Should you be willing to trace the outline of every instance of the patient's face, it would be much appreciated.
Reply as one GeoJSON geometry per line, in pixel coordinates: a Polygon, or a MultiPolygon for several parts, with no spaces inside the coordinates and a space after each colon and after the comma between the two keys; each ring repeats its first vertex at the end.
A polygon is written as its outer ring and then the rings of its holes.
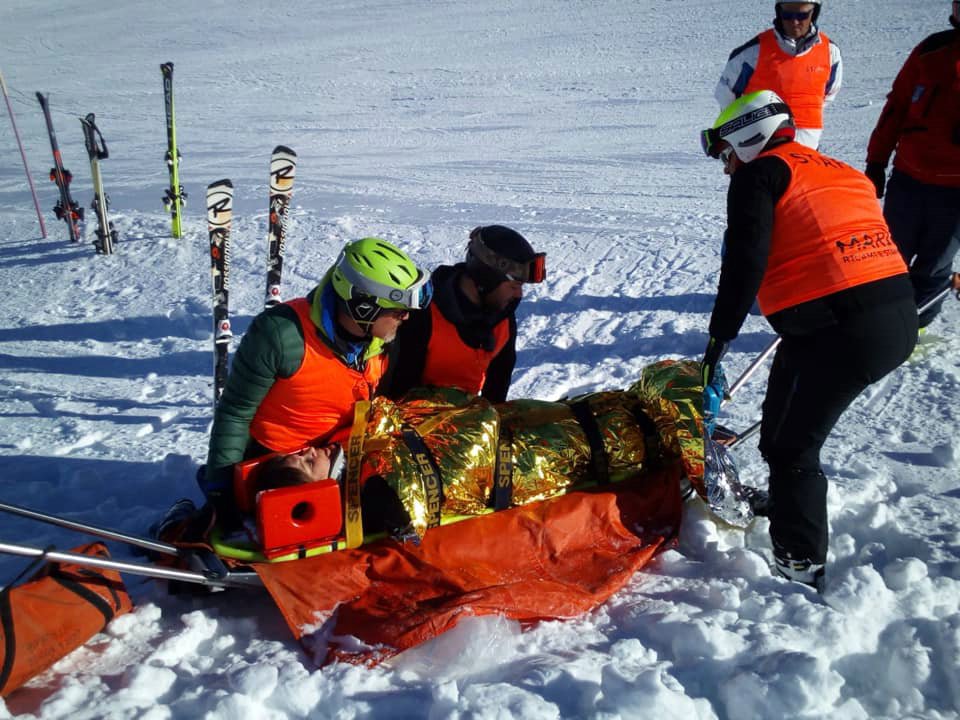
{"type": "Polygon", "coordinates": [[[280,464],[285,467],[290,467],[298,469],[307,474],[311,481],[325,479],[329,477],[332,455],[334,450],[333,446],[319,447],[310,447],[298,453],[288,455],[282,459],[280,464]]]}

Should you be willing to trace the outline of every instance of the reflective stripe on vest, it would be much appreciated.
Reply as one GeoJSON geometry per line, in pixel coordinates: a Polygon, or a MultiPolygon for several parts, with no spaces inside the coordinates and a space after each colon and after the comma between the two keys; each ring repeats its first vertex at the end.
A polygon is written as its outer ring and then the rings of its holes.
{"type": "Polygon", "coordinates": [[[385,362],[383,354],[369,358],[363,373],[346,366],[320,338],[316,327],[310,318],[310,305],[304,297],[285,303],[295,310],[305,338],[304,362],[290,378],[277,378],[257,410],[250,427],[251,436],[262,445],[277,452],[291,452],[320,437],[329,436],[335,429],[350,425],[352,409],[356,401],[369,399],[383,373],[385,362]]]}
{"type": "Polygon", "coordinates": [[[759,34],[759,54],[756,67],[743,94],[764,90],[773,90],[790,106],[796,126],[802,128],[823,129],[823,105],[831,70],[829,39],[823,32],[819,32],[819,41],[807,53],[797,56],[785,52],[778,43],[774,29],[759,34]]]}
{"type": "Polygon", "coordinates": [[[762,313],[767,316],[786,308],[851,287],[908,272],[886,224],[873,185],[863,174],[846,164],[794,142],[790,142],[761,153],[760,157],[771,155],[781,157],[791,168],[791,181],[775,208],[771,245],[766,271],[757,298],[762,313]]]}
{"type": "Polygon", "coordinates": [[[454,324],[447,320],[439,310],[437,303],[433,303],[430,308],[432,328],[427,350],[421,384],[442,387],[454,387],[473,394],[478,394],[482,388],[486,377],[486,372],[492,360],[505,346],[509,338],[509,319],[504,319],[493,328],[494,340],[494,350],[487,350],[467,346],[460,337],[454,324]]]}

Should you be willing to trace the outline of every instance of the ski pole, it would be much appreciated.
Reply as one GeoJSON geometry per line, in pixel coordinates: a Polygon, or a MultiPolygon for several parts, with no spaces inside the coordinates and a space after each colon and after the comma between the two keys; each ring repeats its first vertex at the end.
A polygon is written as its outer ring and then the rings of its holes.
{"type": "Polygon", "coordinates": [[[761,428],[761,421],[758,420],[743,432],[737,434],[733,440],[725,446],[729,449],[733,449],[757,433],[761,428]]]}
{"type": "Polygon", "coordinates": [[[960,299],[960,273],[953,273],[946,287],[936,295],[918,308],[918,314],[921,314],[945,297],[953,291],[957,292],[958,299],[960,299]]]}
{"type": "Polygon", "coordinates": [[[259,577],[254,573],[230,573],[220,576],[211,571],[194,571],[113,560],[70,552],[48,551],[38,548],[4,543],[0,543],[0,553],[26,557],[41,558],[51,562],[62,562],[105,569],[159,579],[188,582],[214,587],[239,587],[260,585],[259,577]]]}
{"type": "Polygon", "coordinates": [[[721,408],[738,391],[776,349],[781,341],[781,337],[777,336],[762,352],[730,387],[726,396],[721,403],[721,408]]]}
{"type": "Polygon", "coordinates": [[[106,539],[118,541],[145,549],[177,557],[181,555],[181,550],[174,545],[139,536],[132,535],[109,529],[86,524],[47,514],[16,505],[0,502],[0,510],[75,531],[82,532],[106,539]]]}
{"type": "Polygon", "coordinates": [[[1,71],[0,73],[0,85],[6,104],[16,140],[18,145],[29,187],[31,192],[38,218],[41,231],[42,238],[46,239],[47,235],[39,203],[28,166],[26,157],[19,134],[12,108],[9,98],[6,84],[1,71]]]}

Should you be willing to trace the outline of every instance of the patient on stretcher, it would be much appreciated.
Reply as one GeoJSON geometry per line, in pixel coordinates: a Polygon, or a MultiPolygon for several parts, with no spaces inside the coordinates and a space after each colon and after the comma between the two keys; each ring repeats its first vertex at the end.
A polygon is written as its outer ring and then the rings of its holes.
{"type": "MultiPolygon", "coordinates": [[[[736,525],[749,520],[749,510],[730,487],[707,488],[704,482],[705,447],[699,405],[702,391],[697,363],[667,360],[645,368],[641,379],[627,390],[596,393],[557,402],[516,400],[496,405],[453,389],[423,388],[412,391],[399,403],[377,397],[367,417],[360,469],[363,534],[384,531],[403,539],[419,539],[443,517],[479,514],[551,498],[574,488],[639,478],[662,463],[680,463],[685,477],[705,500],[711,490],[711,503],[736,525]]],[[[344,458],[338,447],[314,448],[261,461],[237,489],[238,502],[244,512],[255,513],[256,497],[269,497],[264,491],[318,481],[333,476],[340,480],[335,495],[338,507],[329,511],[341,512],[343,482],[333,467],[344,458]]]]}

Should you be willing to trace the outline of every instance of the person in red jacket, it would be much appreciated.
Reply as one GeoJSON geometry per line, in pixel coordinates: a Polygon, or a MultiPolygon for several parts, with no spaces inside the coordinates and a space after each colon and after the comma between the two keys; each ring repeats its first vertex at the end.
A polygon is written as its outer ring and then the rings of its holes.
{"type": "Polygon", "coordinates": [[[721,108],[725,108],[738,97],[760,90],[771,89],[785,100],[793,112],[797,141],[815,149],[819,146],[823,125],[823,111],[825,103],[831,102],[839,92],[842,82],[842,60],[839,48],[817,26],[822,0],[811,0],[807,2],[783,2],[779,0],[775,4],[776,16],[771,29],[766,30],[732,52],[715,89],[715,96],[721,108]]]}
{"type": "Polygon", "coordinates": [[[731,178],[727,198],[727,228],[718,289],[709,325],[710,339],[701,365],[705,387],[714,381],[718,365],[729,343],[736,337],[754,301],[781,338],[768,379],[761,426],[760,450],[768,465],[770,530],[776,570],[783,576],[822,589],[828,544],[827,479],[820,464],[820,450],[841,415],[864,389],[900,365],[911,353],[917,341],[917,315],[907,269],[891,237],[869,179],[849,165],[795,142],[792,113],[780,97],[770,91],[759,91],[735,100],[701,136],[706,154],[722,159],[731,178]]]}
{"type": "Polygon", "coordinates": [[[521,234],[506,226],[491,225],[474,228],[470,233],[465,262],[450,266],[441,265],[432,274],[434,301],[429,310],[412,316],[399,330],[391,351],[387,374],[381,384],[381,393],[392,399],[398,399],[411,388],[419,386],[455,387],[471,394],[478,394],[495,404],[506,400],[516,360],[517,321],[515,313],[522,297],[522,284],[543,282],[545,275],[545,253],[536,253],[521,234]]]}
{"type": "MultiPolygon", "coordinates": [[[[930,35],[912,51],[896,78],[868,145],[866,173],[875,185],[877,198],[885,197],[884,213],[894,239],[910,269],[917,305],[921,306],[949,284],[953,259],[960,248],[960,2],[953,0],[950,21],[954,28],[930,35]],[[895,149],[895,158],[889,183],[886,179],[886,166],[895,149]]],[[[926,327],[940,312],[942,301],[920,314],[920,327],[926,327]]]]}

